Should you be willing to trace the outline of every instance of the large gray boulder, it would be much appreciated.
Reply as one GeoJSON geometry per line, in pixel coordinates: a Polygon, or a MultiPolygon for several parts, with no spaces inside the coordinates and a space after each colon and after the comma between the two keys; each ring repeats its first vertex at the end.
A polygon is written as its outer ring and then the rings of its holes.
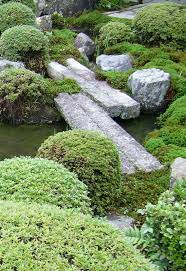
{"type": "Polygon", "coordinates": [[[180,158],[180,157],[175,159],[171,166],[171,171],[170,186],[171,190],[175,185],[177,180],[185,180],[186,182],[186,159],[184,158],[180,158]]]}
{"type": "Polygon", "coordinates": [[[104,71],[126,71],[132,68],[132,61],[131,57],[127,54],[117,55],[103,55],[105,54],[98,56],[96,59],[96,64],[104,71]]]}
{"type": "Polygon", "coordinates": [[[0,72],[8,68],[17,68],[24,69],[25,67],[23,63],[21,62],[15,62],[4,59],[0,59],[0,72]]]}
{"type": "Polygon", "coordinates": [[[167,94],[170,87],[170,75],[159,69],[153,68],[149,69],[147,69],[139,70],[135,72],[130,76],[128,81],[128,85],[132,92],[133,98],[140,103],[141,107],[142,110],[148,112],[156,112],[158,111],[164,106],[165,102],[166,94],[167,94]]]}
{"type": "Polygon", "coordinates": [[[83,33],[79,33],[76,38],[75,41],[75,45],[80,51],[82,53],[86,56],[87,56],[87,57],[92,55],[95,51],[95,44],[94,42],[90,37],[83,33]]]}
{"type": "Polygon", "coordinates": [[[37,0],[38,12],[39,15],[43,15],[52,14],[55,12],[57,12],[61,14],[66,17],[67,16],[71,16],[79,12],[93,8],[96,2],[96,0],[51,0],[37,0]]]}

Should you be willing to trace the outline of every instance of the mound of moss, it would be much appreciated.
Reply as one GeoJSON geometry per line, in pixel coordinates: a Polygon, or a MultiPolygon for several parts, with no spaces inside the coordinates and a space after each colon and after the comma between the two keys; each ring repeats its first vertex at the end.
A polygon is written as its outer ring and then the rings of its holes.
{"type": "Polygon", "coordinates": [[[9,60],[18,61],[23,61],[28,69],[33,70],[37,72],[44,72],[48,63],[49,57],[48,38],[39,30],[34,27],[27,25],[22,26],[17,26],[10,28],[3,32],[0,39],[0,55],[5,58],[9,60]]]}
{"type": "Polygon", "coordinates": [[[121,164],[118,152],[111,140],[96,132],[88,131],[73,130],[73,131],[62,132],[48,138],[41,146],[38,151],[38,156],[45,158],[51,159],[60,163],[61,163],[71,171],[75,172],[80,180],[87,184],[93,208],[95,212],[102,213],[110,209],[117,199],[119,197],[121,180],[121,164]]]}
{"type": "Polygon", "coordinates": [[[9,2],[0,6],[0,33],[4,32],[6,29],[19,25],[36,25],[36,18],[33,12],[29,7],[18,2],[9,2]]]}
{"type": "Polygon", "coordinates": [[[186,10],[185,6],[173,3],[165,3],[163,4],[152,4],[146,7],[139,12],[136,16],[134,20],[134,30],[138,36],[140,42],[152,45],[168,44],[172,43],[176,46],[184,49],[186,45],[186,31],[185,27],[186,23],[186,10]]]}
{"type": "Polygon", "coordinates": [[[56,207],[48,205],[41,205],[1,201],[0,206],[1,236],[0,240],[1,260],[1,266],[2,270],[31,270],[35,271],[62,270],[68,271],[75,270],[103,271],[120,270],[137,271],[135,270],[146,271],[156,271],[155,267],[151,264],[133,247],[126,241],[121,233],[115,230],[105,222],[95,219],[90,216],[79,213],[72,210],[61,210],[56,207]]]}
{"type": "Polygon", "coordinates": [[[99,39],[99,45],[104,49],[116,44],[120,42],[126,41],[130,41],[134,40],[134,36],[135,36],[131,29],[132,28],[124,23],[118,22],[109,22],[100,29],[99,34],[100,32],[99,39]]]}
{"type": "Polygon", "coordinates": [[[19,158],[7,159],[0,162],[0,199],[7,200],[33,202],[43,204],[53,204],[58,206],[61,208],[77,208],[83,212],[89,212],[89,200],[87,196],[87,189],[86,185],[79,181],[76,176],[61,165],[53,161],[50,161],[46,159],[38,158],[23,157],[19,158]]]}
{"type": "Polygon", "coordinates": [[[1,0],[0,4],[1,3],[4,4],[10,2],[18,2],[23,4],[29,7],[35,12],[36,10],[36,5],[34,0],[1,0]]]}

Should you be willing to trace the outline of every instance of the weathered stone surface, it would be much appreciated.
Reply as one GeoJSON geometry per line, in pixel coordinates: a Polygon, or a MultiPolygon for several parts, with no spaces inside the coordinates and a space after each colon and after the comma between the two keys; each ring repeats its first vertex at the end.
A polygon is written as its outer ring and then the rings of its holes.
{"type": "Polygon", "coordinates": [[[38,16],[36,20],[37,24],[42,31],[48,31],[52,29],[52,19],[51,15],[45,15],[40,17],[39,18],[38,16]]]}
{"type": "Polygon", "coordinates": [[[109,223],[110,224],[117,229],[122,230],[127,229],[125,228],[130,228],[134,226],[134,219],[130,217],[125,216],[121,216],[113,214],[111,214],[107,216],[107,219],[109,223]]]}
{"type": "Polygon", "coordinates": [[[101,55],[96,58],[96,64],[104,71],[126,71],[132,68],[132,61],[131,57],[127,54],[124,54],[120,55],[101,55]]]}
{"type": "Polygon", "coordinates": [[[7,68],[17,68],[24,69],[25,67],[23,63],[21,62],[15,62],[4,59],[0,59],[0,72],[7,68]]]}
{"type": "Polygon", "coordinates": [[[147,69],[139,70],[135,72],[129,77],[128,84],[129,87],[132,91],[133,98],[140,103],[141,107],[144,111],[155,112],[159,110],[164,106],[165,100],[166,95],[170,87],[170,75],[159,69],[153,68],[151,69],[147,69]]]}
{"type": "Polygon", "coordinates": [[[81,52],[87,56],[91,56],[95,51],[95,44],[94,42],[90,37],[83,33],[79,33],[76,38],[75,41],[75,46],[79,49],[80,49],[81,52]]]}
{"type": "Polygon", "coordinates": [[[134,173],[136,170],[151,171],[161,168],[161,164],[150,154],[133,138],[114,121],[110,117],[107,112],[93,101],[83,94],[75,94],[71,96],[67,94],[61,93],[55,100],[58,109],[69,125],[73,128],[77,129],[92,130],[100,131],[112,140],[116,145],[118,149],[122,163],[122,168],[124,173],[129,174],[134,173]]]}
{"type": "Polygon", "coordinates": [[[86,10],[88,10],[94,7],[96,0],[52,0],[54,1],[49,0],[45,0],[46,4],[43,12],[45,12],[42,14],[51,14],[55,12],[59,12],[60,13],[64,16],[71,16],[79,12],[86,10]]]}
{"type": "Polygon", "coordinates": [[[179,158],[181,157],[177,158],[176,158],[171,166],[171,173],[170,184],[170,188],[173,188],[177,180],[185,180],[186,182],[186,159],[184,158],[179,158]]]}
{"type": "Polygon", "coordinates": [[[122,93],[118,90],[111,87],[105,82],[96,80],[94,73],[85,67],[81,65],[81,69],[77,70],[78,65],[77,65],[75,60],[67,60],[68,68],[55,62],[51,62],[48,67],[48,74],[51,78],[56,79],[63,79],[64,77],[74,79],[80,86],[84,92],[107,111],[111,117],[120,117],[126,119],[135,118],[139,116],[140,112],[140,104],[130,97],[124,93],[122,93]]]}

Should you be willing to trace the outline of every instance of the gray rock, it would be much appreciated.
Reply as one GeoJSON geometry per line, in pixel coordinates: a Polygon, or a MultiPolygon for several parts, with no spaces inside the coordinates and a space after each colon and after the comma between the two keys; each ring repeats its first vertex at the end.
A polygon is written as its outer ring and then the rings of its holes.
{"type": "Polygon", "coordinates": [[[52,19],[51,15],[44,15],[46,16],[37,17],[36,20],[37,24],[42,31],[50,31],[52,28],[52,19]]]}
{"type": "Polygon", "coordinates": [[[83,54],[87,56],[91,56],[95,51],[95,44],[94,42],[90,37],[83,33],[79,33],[81,34],[78,34],[75,40],[75,46],[82,51],[83,54]]]}
{"type": "Polygon", "coordinates": [[[44,11],[46,6],[45,0],[36,0],[37,13],[37,17],[38,16],[44,15],[44,11]]]}
{"type": "Polygon", "coordinates": [[[165,102],[165,98],[168,91],[170,87],[170,75],[159,69],[153,68],[151,69],[147,69],[139,70],[135,72],[129,77],[128,84],[129,87],[132,91],[133,98],[140,103],[142,110],[146,111],[147,112],[154,112],[158,111],[164,106],[165,102]]]}
{"type": "Polygon", "coordinates": [[[111,87],[105,82],[96,80],[93,72],[79,63],[77,66],[77,61],[71,59],[67,59],[68,67],[61,65],[56,62],[51,62],[48,66],[48,74],[51,78],[56,79],[70,78],[75,80],[86,94],[97,103],[101,106],[108,112],[111,117],[121,117],[122,119],[126,119],[135,118],[139,116],[140,112],[140,104],[126,94],[121,92],[118,90],[111,87]],[[80,69],[77,68],[80,67],[80,69]]]}
{"type": "Polygon", "coordinates": [[[77,13],[82,11],[91,9],[94,7],[96,0],[56,0],[50,1],[52,0],[46,0],[46,5],[44,9],[43,14],[52,14],[55,12],[61,13],[64,16],[71,16],[77,13]]]}
{"type": "Polygon", "coordinates": [[[133,218],[125,216],[121,216],[113,214],[111,214],[107,216],[107,219],[109,223],[110,224],[117,229],[122,230],[133,227],[134,226],[134,222],[135,222],[133,218]]]}
{"type": "Polygon", "coordinates": [[[24,69],[25,67],[23,63],[21,62],[15,62],[4,59],[0,59],[0,72],[7,68],[17,68],[24,69]]]}
{"type": "Polygon", "coordinates": [[[175,159],[171,166],[171,170],[170,187],[172,189],[174,187],[177,180],[185,180],[186,182],[186,159],[184,158],[180,158],[180,157],[175,159]]]}
{"type": "Polygon", "coordinates": [[[126,71],[132,68],[132,61],[131,57],[127,54],[124,54],[120,55],[101,55],[96,58],[96,64],[104,71],[126,71]]]}
{"type": "Polygon", "coordinates": [[[97,104],[84,94],[76,94],[72,95],[61,93],[55,100],[58,109],[66,121],[72,129],[95,130],[101,132],[112,140],[115,144],[119,152],[122,164],[122,169],[124,174],[130,174],[140,170],[148,172],[160,169],[162,167],[158,160],[149,153],[130,135],[113,120],[103,108],[97,105],[97,104]]]}

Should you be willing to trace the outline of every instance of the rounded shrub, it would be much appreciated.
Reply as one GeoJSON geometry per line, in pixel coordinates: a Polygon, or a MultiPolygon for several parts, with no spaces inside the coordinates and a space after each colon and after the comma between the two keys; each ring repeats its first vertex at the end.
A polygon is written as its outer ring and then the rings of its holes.
{"type": "Polygon", "coordinates": [[[1,0],[0,4],[1,3],[4,4],[10,2],[18,2],[23,4],[29,7],[35,12],[36,10],[36,5],[34,1],[35,0],[1,0]]]}
{"type": "Polygon", "coordinates": [[[0,55],[5,58],[9,60],[16,61],[22,61],[25,63],[26,67],[37,72],[41,72],[41,71],[45,70],[49,58],[49,54],[48,39],[42,32],[34,27],[27,25],[22,26],[16,26],[6,30],[1,36],[0,41],[0,55]]]}
{"type": "Polygon", "coordinates": [[[0,199],[7,200],[22,201],[51,204],[57,205],[61,208],[77,208],[84,212],[89,211],[89,200],[87,196],[87,189],[86,185],[79,181],[76,176],[61,165],[53,161],[50,161],[46,159],[38,158],[23,157],[19,158],[7,159],[0,162],[0,199]]]}
{"type": "Polygon", "coordinates": [[[2,270],[30,270],[35,271],[62,270],[69,271],[73,270],[106,271],[126,270],[134,271],[138,270],[143,271],[156,271],[155,267],[151,264],[131,245],[126,241],[121,233],[105,222],[93,218],[89,215],[85,215],[71,210],[61,210],[55,206],[20,203],[1,201],[0,206],[1,236],[0,240],[1,256],[1,266],[2,270]]]}
{"type": "Polygon", "coordinates": [[[36,23],[36,18],[34,14],[30,8],[20,3],[13,2],[9,2],[9,3],[1,5],[0,6],[0,33],[1,33],[7,29],[18,25],[35,25],[36,23]]]}
{"type": "Polygon", "coordinates": [[[107,48],[120,42],[126,41],[130,41],[134,40],[134,34],[131,29],[132,28],[124,23],[118,22],[110,22],[108,23],[102,27],[101,26],[99,37],[99,43],[102,48],[107,48]]]}
{"type": "Polygon", "coordinates": [[[15,123],[25,122],[32,114],[44,109],[47,106],[52,107],[54,103],[53,100],[53,93],[50,93],[47,82],[42,76],[31,71],[24,69],[15,69],[6,69],[0,73],[0,120],[15,123]]]}
{"type": "Polygon", "coordinates": [[[38,151],[38,156],[45,158],[52,159],[62,164],[70,170],[76,173],[79,179],[80,180],[87,184],[89,191],[89,195],[92,200],[92,205],[95,212],[102,213],[112,207],[119,194],[121,181],[121,165],[119,155],[111,140],[96,132],[88,131],[73,130],[73,131],[62,132],[48,138],[41,146],[38,151]]]}
{"type": "Polygon", "coordinates": [[[172,43],[176,43],[176,47],[177,46],[181,48],[185,48],[186,40],[186,31],[185,27],[186,23],[186,9],[184,5],[182,5],[171,3],[167,3],[163,4],[152,4],[142,9],[136,16],[134,20],[134,30],[138,36],[139,40],[143,43],[154,45],[160,45],[161,43],[166,44],[172,43]]]}

